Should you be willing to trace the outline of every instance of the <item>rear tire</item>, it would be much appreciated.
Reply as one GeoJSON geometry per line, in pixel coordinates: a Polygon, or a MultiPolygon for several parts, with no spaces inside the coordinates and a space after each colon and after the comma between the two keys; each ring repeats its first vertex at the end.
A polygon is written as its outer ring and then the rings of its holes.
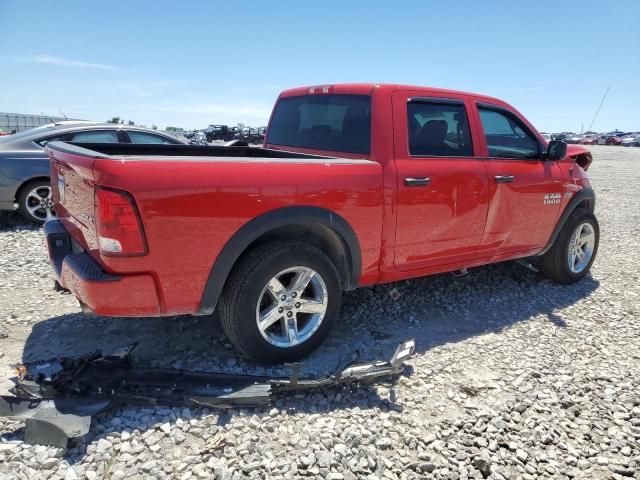
{"type": "Polygon", "coordinates": [[[283,241],[259,246],[244,256],[234,268],[228,279],[219,303],[219,310],[222,327],[232,344],[243,354],[261,362],[276,363],[297,361],[314,351],[328,335],[339,312],[341,297],[340,279],[336,268],[328,257],[318,248],[295,241],[283,241]]]}
{"type": "Polygon", "coordinates": [[[539,269],[547,277],[561,284],[572,284],[584,278],[589,271],[596,257],[599,244],[599,225],[593,212],[578,207],[570,216],[551,248],[546,253],[539,257],[539,269]]]}
{"type": "Polygon", "coordinates": [[[46,221],[55,218],[55,213],[53,209],[52,190],[49,180],[38,180],[30,182],[23,186],[20,191],[17,199],[18,207],[18,212],[27,220],[37,224],[42,224],[46,221]]]}

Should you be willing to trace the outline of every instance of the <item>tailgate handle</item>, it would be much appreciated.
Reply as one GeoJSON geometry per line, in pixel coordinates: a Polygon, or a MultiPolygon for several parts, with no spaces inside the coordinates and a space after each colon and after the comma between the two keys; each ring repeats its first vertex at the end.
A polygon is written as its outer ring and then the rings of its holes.
{"type": "Polygon", "coordinates": [[[424,177],[422,178],[405,178],[404,181],[405,186],[411,187],[412,186],[425,186],[430,184],[431,180],[430,178],[424,177]]]}
{"type": "Polygon", "coordinates": [[[514,181],[514,176],[512,175],[498,175],[494,177],[496,183],[510,183],[514,181]]]}

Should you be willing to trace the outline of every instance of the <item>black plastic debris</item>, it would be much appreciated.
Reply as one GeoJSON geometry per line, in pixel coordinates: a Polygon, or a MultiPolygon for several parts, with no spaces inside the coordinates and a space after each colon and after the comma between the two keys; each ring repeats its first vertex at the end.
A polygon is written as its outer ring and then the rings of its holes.
{"type": "Polygon", "coordinates": [[[64,358],[17,366],[18,376],[11,380],[16,384],[11,390],[12,395],[0,396],[0,416],[25,421],[25,443],[51,445],[66,448],[69,439],[83,436],[88,433],[93,415],[111,408],[127,405],[152,407],[159,406],[227,408],[232,407],[257,407],[269,405],[273,394],[304,391],[340,386],[350,386],[394,379],[404,371],[404,361],[412,355],[415,349],[414,341],[410,340],[400,344],[390,360],[354,365],[359,356],[355,353],[343,358],[334,372],[328,376],[306,379],[299,378],[300,364],[292,365],[292,375],[285,378],[188,371],[175,369],[134,367],[131,360],[132,345],[106,355],[99,352],[73,358],[64,358]]]}

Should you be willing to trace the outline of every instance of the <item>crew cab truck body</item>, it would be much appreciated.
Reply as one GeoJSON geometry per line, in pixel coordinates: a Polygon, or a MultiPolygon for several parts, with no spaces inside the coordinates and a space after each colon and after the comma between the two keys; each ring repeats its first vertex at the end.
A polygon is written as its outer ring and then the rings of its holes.
{"type": "Polygon", "coordinates": [[[586,275],[597,253],[599,230],[594,214],[595,198],[586,174],[592,155],[583,148],[545,140],[522,115],[506,103],[491,97],[439,89],[394,85],[355,84],[297,88],[283,92],[275,105],[263,148],[125,145],[49,143],[57,220],[44,224],[57,282],[74,293],[86,308],[100,315],[137,317],[188,314],[206,315],[218,308],[225,331],[239,351],[263,361],[287,361],[306,355],[323,341],[337,315],[343,290],[537,255],[542,272],[561,283],[572,283],[586,275]]]}

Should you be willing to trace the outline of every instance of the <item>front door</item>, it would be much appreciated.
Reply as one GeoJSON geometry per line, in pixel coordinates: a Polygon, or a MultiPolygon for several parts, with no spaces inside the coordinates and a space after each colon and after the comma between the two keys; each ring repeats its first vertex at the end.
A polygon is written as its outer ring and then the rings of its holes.
{"type": "Polygon", "coordinates": [[[464,96],[439,94],[435,96],[424,97],[424,93],[403,91],[393,94],[394,137],[395,161],[397,173],[397,195],[395,267],[400,270],[413,270],[463,262],[474,259],[484,229],[488,205],[488,189],[486,169],[483,159],[474,157],[474,148],[467,110],[469,105],[464,96]]]}
{"type": "Polygon", "coordinates": [[[543,160],[543,145],[526,123],[513,112],[497,105],[481,103],[477,105],[478,123],[486,143],[487,167],[489,183],[489,209],[485,231],[478,252],[478,258],[513,256],[543,247],[549,239],[557,220],[563,192],[563,184],[560,170],[555,161],[543,160]]]}

